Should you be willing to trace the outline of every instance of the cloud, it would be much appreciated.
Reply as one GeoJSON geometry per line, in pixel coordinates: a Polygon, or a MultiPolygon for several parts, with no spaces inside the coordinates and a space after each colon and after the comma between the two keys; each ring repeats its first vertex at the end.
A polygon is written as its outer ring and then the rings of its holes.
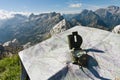
{"type": "Polygon", "coordinates": [[[81,13],[82,10],[65,10],[63,11],[58,11],[59,13],[64,14],[74,14],[81,13]]]}
{"type": "Polygon", "coordinates": [[[7,19],[15,17],[14,16],[14,14],[21,14],[27,16],[31,15],[30,14],[30,12],[16,12],[12,11],[0,10],[0,20],[3,19],[7,19]]]}
{"type": "Polygon", "coordinates": [[[14,17],[12,14],[7,11],[3,10],[0,10],[0,19],[3,19],[10,18],[14,17]]]}
{"type": "Polygon", "coordinates": [[[73,8],[79,8],[83,5],[80,3],[73,3],[68,5],[70,6],[68,7],[73,8]]]}
{"type": "Polygon", "coordinates": [[[9,12],[12,14],[19,14],[23,15],[28,16],[32,13],[30,12],[9,12]]]}
{"type": "Polygon", "coordinates": [[[83,9],[93,10],[94,11],[98,9],[104,7],[102,6],[92,5],[86,4],[82,4],[83,9]]]}

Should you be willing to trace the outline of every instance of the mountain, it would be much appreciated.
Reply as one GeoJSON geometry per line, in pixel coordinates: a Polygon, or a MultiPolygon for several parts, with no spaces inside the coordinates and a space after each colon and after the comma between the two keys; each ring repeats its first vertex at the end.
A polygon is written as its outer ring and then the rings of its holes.
{"type": "Polygon", "coordinates": [[[73,14],[66,14],[60,15],[62,14],[54,12],[48,13],[44,13],[35,15],[34,13],[33,13],[28,16],[27,16],[20,14],[12,14],[12,17],[11,17],[4,19],[0,19],[0,42],[4,42],[12,40],[15,38],[22,44],[27,44],[25,43],[31,42],[31,44],[35,44],[44,40],[50,37],[51,37],[51,32],[53,32],[52,34],[64,31],[77,25],[80,26],[87,26],[101,29],[111,31],[115,28],[114,27],[120,24],[120,7],[116,6],[111,6],[104,8],[100,8],[95,11],[84,9],[81,13],[73,14]]]}
{"type": "Polygon", "coordinates": [[[14,15],[18,14],[26,16],[29,16],[31,14],[28,12],[16,12],[12,11],[0,10],[0,20],[4,20],[9,19],[14,17],[14,15]]]}
{"type": "Polygon", "coordinates": [[[0,28],[3,27],[4,27],[4,25],[18,24],[19,23],[22,21],[23,23],[25,21],[29,14],[30,13],[22,12],[14,12],[2,10],[0,10],[0,28]]]}
{"type": "Polygon", "coordinates": [[[116,6],[112,5],[114,6],[110,6],[106,9],[111,13],[116,15],[120,15],[120,7],[116,6]]]}
{"type": "Polygon", "coordinates": [[[19,41],[16,39],[12,39],[14,40],[6,42],[2,45],[5,46],[15,46],[19,45],[19,41]]]}
{"type": "Polygon", "coordinates": [[[23,41],[20,43],[33,42],[31,43],[36,43],[46,39],[50,37],[50,31],[52,28],[53,27],[64,18],[58,13],[52,12],[54,13],[46,13],[38,15],[31,14],[29,17],[29,21],[25,23],[21,24],[23,25],[17,25],[21,27],[17,30],[15,31],[18,31],[16,35],[15,36],[16,38],[17,36],[18,40],[23,41]],[[22,38],[20,37],[24,37],[24,41],[22,38]]]}
{"type": "Polygon", "coordinates": [[[19,40],[21,44],[23,44],[29,42],[35,43],[43,40],[49,37],[50,35],[49,33],[52,28],[53,27],[64,18],[59,14],[61,13],[57,13],[53,12],[51,13],[45,13],[38,15],[31,14],[29,17],[23,18],[25,17],[17,14],[16,13],[15,17],[12,18],[7,20],[0,30],[0,37],[1,37],[0,41],[3,42],[11,40],[15,38],[19,40]]]}
{"type": "Polygon", "coordinates": [[[64,15],[66,20],[68,20],[72,26],[80,25],[93,27],[107,30],[109,29],[106,27],[106,25],[96,13],[91,10],[84,10],[80,13],[78,14],[73,14],[69,15],[71,14],[66,15],[68,14],[64,15]],[[67,16],[67,17],[66,18],[66,16],[67,16]],[[69,18],[69,16],[70,16],[70,17],[69,18]]]}
{"type": "Polygon", "coordinates": [[[52,35],[57,34],[66,30],[70,28],[71,28],[70,24],[64,19],[61,21],[52,28],[50,32],[51,34],[52,35]]]}
{"type": "Polygon", "coordinates": [[[102,27],[106,25],[104,23],[97,14],[94,14],[96,13],[90,10],[83,10],[80,14],[79,18],[79,22],[82,24],[80,25],[94,27],[104,29],[104,27],[102,27]]]}
{"type": "Polygon", "coordinates": [[[97,11],[87,10],[86,9],[82,11],[82,12],[78,14],[79,13],[75,14],[65,14],[63,15],[66,20],[70,22],[72,26],[79,25],[88,26],[102,29],[106,30],[111,31],[115,26],[120,24],[120,7],[116,6],[110,6],[106,8],[102,8],[95,10],[97,11]]]}
{"type": "Polygon", "coordinates": [[[20,24],[26,21],[27,21],[28,17],[27,19],[27,16],[19,14],[14,14],[14,17],[2,20],[0,21],[3,21],[1,25],[0,24],[0,29],[7,28],[8,27],[12,28],[16,28],[17,26],[15,25],[20,24]]]}
{"type": "Polygon", "coordinates": [[[17,27],[18,29],[18,26],[16,25],[21,24],[27,20],[27,17],[23,15],[19,14],[14,14],[14,17],[5,19],[3,20],[4,19],[0,20],[1,21],[3,22],[0,24],[0,42],[8,41],[13,39],[14,35],[12,35],[16,33],[14,32],[17,27]]]}
{"type": "Polygon", "coordinates": [[[113,27],[120,24],[120,7],[114,6],[110,6],[106,8],[102,8],[95,11],[96,14],[99,15],[102,20],[103,22],[104,20],[104,22],[107,26],[108,27],[112,29],[113,27]]]}
{"type": "MultiPolygon", "coordinates": [[[[115,80],[115,79],[119,80],[120,78],[120,44],[119,39],[120,41],[120,35],[112,33],[108,31],[92,28],[84,26],[76,26],[59,34],[53,36],[49,39],[46,40],[31,47],[20,52],[19,53],[20,58],[31,80],[115,80]],[[76,53],[84,54],[87,54],[87,65],[86,67],[82,67],[78,65],[71,63],[73,62],[72,55],[72,50],[69,49],[68,35],[71,35],[73,31],[78,31],[78,34],[82,36],[83,42],[81,46],[81,47],[83,50],[81,51],[77,50],[76,53]]],[[[85,63],[85,60],[82,61],[85,63]]],[[[80,56],[79,59],[81,59],[80,56]]],[[[86,59],[86,57],[83,58],[86,59]]]]}

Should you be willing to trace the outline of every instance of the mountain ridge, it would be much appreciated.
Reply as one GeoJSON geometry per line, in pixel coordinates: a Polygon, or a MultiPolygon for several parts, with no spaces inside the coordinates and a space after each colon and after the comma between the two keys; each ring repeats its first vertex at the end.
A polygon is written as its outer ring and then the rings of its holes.
{"type": "Polygon", "coordinates": [[[64,25],[70,27],[65,29],[67,29],[71,28],[77,25],[87,26],[101,29],[105,30],[112,31],[114,27],[120,24],[120,15],[118,14],[120,11],[120,7],[114,6],[110,6],[106,8],[101,8],[95,11],[89,10],[84,10],[80,13],[74,14],[66,14],[60,15],[62,14],[54,12],[48,13],[43,13],[36,15],[33,13],[27,17],[20,15],[16,15],[16,18],[12,20],[12,19],[7,22],[3,23],[5,24],[3,28],[1,29],[0,27],[0,38],[1,36],[0,42],[5,42],[11,40],[13,40],[15,38],[20,41],[21,44],[24,44],[28,42],[36,43],[40,42],[45,39],[49,38],[51,35],[50,33],[51,29],[61,21],[64,19],[70,25],[64,25]],[[16,23],[15,21],[16,19],[16,23]],[[11,20],[11,24],[10,22],[11,20]]]}

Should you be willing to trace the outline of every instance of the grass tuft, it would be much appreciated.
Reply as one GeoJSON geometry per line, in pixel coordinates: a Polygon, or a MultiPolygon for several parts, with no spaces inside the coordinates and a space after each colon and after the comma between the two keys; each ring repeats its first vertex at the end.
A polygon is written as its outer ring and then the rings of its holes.
{"type": "Polygon", "coordinates": [[[12,57],[8,57],[4,58],[1,60],[0,61],[0,80],[20,80],[20,65],[19,58],[17,54],[13,55],[12,57]]]}

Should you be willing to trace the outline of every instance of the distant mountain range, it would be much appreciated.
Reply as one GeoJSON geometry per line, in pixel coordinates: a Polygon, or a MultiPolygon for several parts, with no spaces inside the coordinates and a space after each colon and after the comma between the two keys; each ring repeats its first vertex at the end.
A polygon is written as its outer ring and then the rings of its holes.
{"type": "Polygon", "coordinates": [[[69,21],[72,25],[73,26],[80,24],[80,25],[94,27],[107,30],[111,31],[115,26],[120,24],[120,7],[114,6],[110,6],[106,8],[101,8],[96,10],[96,11],[87,10],[83,10],[81,13],[77,14],[68,14],[62,15],[66,18],[65,19],[69,21]]]}
{"type": "Polygon", "coordinates": [[[21,44],[22,43],[23,44],[29,42],[29,41],[34,43],[35,42],[40,42],[42,40],[47,39],[45,38],[49,37],[49,32],[52,28],[53,27],[59,22],[63,19],[63,18],[60,13],[56,13],[54,12],[52,13],[47,13],[36,15],[32,14],[28,17],[20,15],[20,14],[12,18],[8,19],[1,25],[0,30],[0,42],[5,42],[9,40],[11,40],[15,38],[19,40],[21,44]]]}
{"type": "Polygon", "coordinates": [[[30,15],[28,17],[20,14],[14,14],[14,17],[8,18],[9,19],[0,20],[0,42],[5,42],[11,40],[15,38],[19,40],[21,44],[24,44],[28,42],[36,43],[48,38],[51,36],[51,32],[53,29],[56,30],[62,31],[62,30],[58,30],[64,28],[64,30],[67,29],[68,29],[77,25],[87,26],[91,27],[98,28],[110,31],[116,26],[120,24],[120,7],[116,6],[110,6],[106,8],[102,8],[95,10],[97,11],[88,10],[84,10],[80,13],[74,14],[64,14],[62,15],[59,13],[54,12],[50,13],[44,13],[37,15],[33,14],[33,13],[30,15]],[[57,23],[61,24],[63,23],[59,21],[63,21],[63,18],[65,23],[66,24],[62,25],[64,27],[60,27],[57,23]],[[58,28],[54,29],[54,26],[56,26],[56,25],[60,28],[58,28]]]}

